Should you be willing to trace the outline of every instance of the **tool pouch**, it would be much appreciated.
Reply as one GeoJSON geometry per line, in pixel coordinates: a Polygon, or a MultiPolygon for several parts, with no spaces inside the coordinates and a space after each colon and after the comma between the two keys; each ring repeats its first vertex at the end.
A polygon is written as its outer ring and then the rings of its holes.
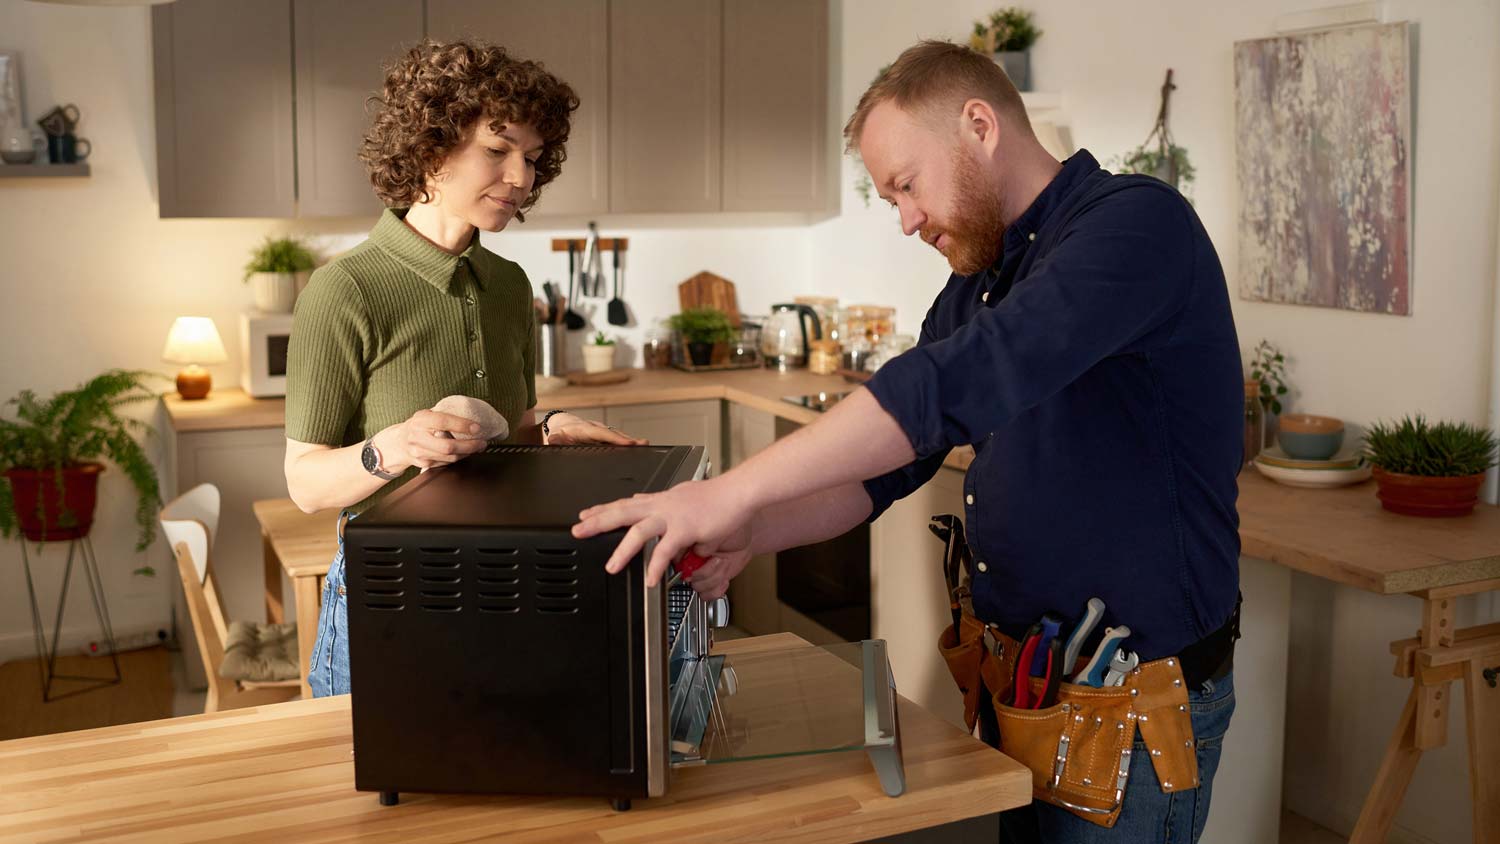
{"type": "MultiPolygon", "coordinates": [[[[1126,677],[1124,686],[1101,688],[1060,683],[1057,703],[1042,710],[1020,709],[1000,703],[1008,698],[1019,643],[990,628],[997,645],[993,651],[984,644],[985,624],[965,614],[958,643],[949,648],[953,628],[946,628],[938,645],[965,697],[965,719],[971,728],[976,721],[980,698],[973,690],[980,684],[996,716],[1000,749],[1032,772],[1034,798],[1057,805],[1103,828],[1115,825],[1124,797],[1138,728],[1163,792],[1196,789],[1198,773],[1187,694],[1179,662],[1173,657],[1142,664],[1126,677]]],[[[1030,678],[1035,694],[1042,692],[1042,678],[1030,678]]]]}

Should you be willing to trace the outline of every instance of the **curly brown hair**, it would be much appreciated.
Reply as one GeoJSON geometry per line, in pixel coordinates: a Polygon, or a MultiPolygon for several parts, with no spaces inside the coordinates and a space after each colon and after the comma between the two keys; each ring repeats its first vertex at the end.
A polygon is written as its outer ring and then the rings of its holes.
{"type": "Polygon", "coordinates": [[[534,61],[518,59],[497,45],[473,41],[437,42],[425,39],[387,68],[382,95],[370,97],[377,110],[359,151],[377,195],[388,205],[398,207],[429,200],[428,178],[438,172],[449,153],[461,145],[480,119],[488,119],[493,130],[505,123],[530,125],[543,140],[544,146],[536,165],[533,188],[518,209],[517,218],[524,222],[524,211],[535,205],[544,187],[561,173],[573,114],[580,102],[573,89],[534,61]]]}

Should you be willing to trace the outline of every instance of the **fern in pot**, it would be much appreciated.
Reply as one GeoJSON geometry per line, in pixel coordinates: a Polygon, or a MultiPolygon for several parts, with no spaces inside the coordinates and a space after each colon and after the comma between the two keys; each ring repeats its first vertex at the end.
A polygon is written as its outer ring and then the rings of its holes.
{"type": "Polygon", "coordinates": [[[310,272],[316,265],[316,258],[304,243],[292,238],[268,238],[256,248],[245,268],[244,280],[251,284],[256,309],[268,313],[291,313],[298,292],[306,285],[310,272]]]}
{"type": "Polygon", "coordinates": [[[1382,506],[1389,511],[1408,515],[1438,517],[1462,516],[1473,512],[1486,471],[1496,465],[1496,438],[1488,429],[1465,423],[1439,422],[1432,425],[1419,413],[1415,418],[1405,417],[1398,423],[1380,422],[1370,427],[1364,438],[1363,454],[1372,465],[1382,506]]]}
{"type": "Polygon", "coordinates": [[[98,459],[103,457],[122,469],[136,491],[137,551],[144,550],[153,540],[160,497],[157,474],[137,436],[147,436],[154,430],[147,423],[119,415],[123,405],[155,400],[158,394],[147,388],[147,381],[166,378],[146,371],[110,370],[72,390],[59,392],[44,401],[25,389],[7,403],[16,418],[0,417],[0,469],[6,481],[0,484],[0,534],[8,538],[19,532],[31,541],[58,541],[86,536],[91,527],[97,498],[98,475],[106,468],[98,459]]]}

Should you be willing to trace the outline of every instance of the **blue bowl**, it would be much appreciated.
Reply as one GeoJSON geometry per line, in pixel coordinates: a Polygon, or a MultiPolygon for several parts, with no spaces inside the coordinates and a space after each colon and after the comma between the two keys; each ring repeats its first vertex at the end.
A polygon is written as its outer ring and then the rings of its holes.
{"type": "Polygon", "coordinates": [[[1344,442],[1344,428],[1341,421],[1327,417],[1294,414],[1281,417],[1277,438],[1278,444],[1290,458],[1308,460],[1326,460],[1338,453],[1344,442]]]}

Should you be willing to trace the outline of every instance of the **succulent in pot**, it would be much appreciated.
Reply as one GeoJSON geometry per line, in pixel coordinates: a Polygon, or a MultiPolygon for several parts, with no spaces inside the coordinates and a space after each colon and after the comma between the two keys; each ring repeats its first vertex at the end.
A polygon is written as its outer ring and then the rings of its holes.
{"type": "Polygon", "coordinates": [[[1372,465],[1382,506],[1389,511],[1409,515],[1436,517],[1462,516],[1471,513],[1477,502],[1485,472],[1496,464],[1496,438],[1490,430],[1466,423],[1441,422],[1431,424],[1420,414],[1403,418],[1400,422],[1378,422],[1370,427],[1363,440],[1363,455],[1372,465]]]}
{"type": "Polygon", "coordinates": [[[316,258],[306,245],[293,238],[268,238],[256,248],[245,268],[244,280],[251,284],[256,308],[267,313],[291,313],[296,297],[305,285],[310,272],[316,265],[316,258]]]}
{"type": "Polygon", "coordinates": [[[600,373],[610,371],[613,367],[614,355],[616,346],[615,341],[602,332],[596,332],[583,349],[585,368],[586,373],[600,373]]]}

